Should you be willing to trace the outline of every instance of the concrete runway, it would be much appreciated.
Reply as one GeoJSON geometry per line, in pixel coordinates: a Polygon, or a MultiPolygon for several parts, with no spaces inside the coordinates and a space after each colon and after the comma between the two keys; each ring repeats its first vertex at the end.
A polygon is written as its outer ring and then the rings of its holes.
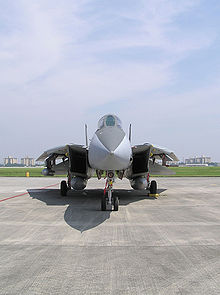
{"type": "Polygon", "coordinates": [[[104,181],[91,179],[86,190],[82,192],[75,192],[71,191],[67,197],[61,197],[58,188],[59,178],[0,178],[0,294],[20,294],[24,295],[59,294],[148,294],[162,294],[166,295],[179,294],[220,294],[220,178],[161,178],[157,179],[161,193],[159,199],[148,198],[145,192],[139,192],[131,190],[127,180],[117,181],[115,193],[120,197],[120,206],[118,212],[100,211],[100,197],[103,191],[104,181]]]}

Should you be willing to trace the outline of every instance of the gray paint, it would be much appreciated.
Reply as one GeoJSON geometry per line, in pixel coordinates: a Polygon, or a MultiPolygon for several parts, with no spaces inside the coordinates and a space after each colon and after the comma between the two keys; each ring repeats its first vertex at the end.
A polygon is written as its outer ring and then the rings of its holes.
{"type": "Polygon", "coordinates": [[[121,128],[117,127],[106,127],[96,131],[96,134],[101,143],[105,146],[108,151],[114,151],[119,145],[122,141],[125,136],[125,133],[121,128]]]}
{"type": "MultiPolygon", "coordinates": [[[[119,145],[113,152],[108,150],[101,142],[98,138],[96,134],[95,134],[92,139],[90,143],[88,155],[89,162],[91,167],[95,169],[108,170],[123,170],[128,168],[130,164],[131,152],[131,146],[129,141],[127,137],[125,136],[122,141],[119,145]]],[[[111,138],[109,138],[109,143],[111,140],[111,138]]]]}
{"type": "MultiPolygon", "coordinates": [[[[166,149],[155,147],[148,143],[131,147],[131,142],[122,129],[120,120],[116,115],[110,114],[102,117],[98,123],[98,128],[90,142],[89,147],[85,146],[71,144],[71,146],[67,145],[45,151],[39,158],[41,160],[46,158],[52,154],[57,154],[61,157],[66,156],[66,152],[69,151],[69,157],[77,157],[77,155],[72,155],[71,150],[80,150],[85,154],[88,148],[88,163],[92,169],[109,171],[107,170],[127,170],[125,175],[130,175],[129,167],[131,167],[132,159],[132,152],[134,154],[147,149],[151,148],[152,157],[158,155],[165,153],[168,157],[168,155],[176,156],[174,154],[166,149]]],[[[81,176],[88,179],[88,175],[83,175],[77,171],[73,171],[75,176],[81,176]]],[[[52,159],[49,157],[47,166],[50,170],[53,165],[52,159]]],[[[159,168],[160,166],[155,164],[153,168],[157,170],[157,174],[162,174],[159,168]]],[[[59,169],[68,167],[61,164],[55,167],[59,170],[59,169]]],[[[145,177],[146,171],[137,174],[145,177]]],[[[169,170],[162,169],[166,172],[169,173],[169,170]]],[[[86,134],[87,132],[87,126],[86,128],[86,134]]]]}

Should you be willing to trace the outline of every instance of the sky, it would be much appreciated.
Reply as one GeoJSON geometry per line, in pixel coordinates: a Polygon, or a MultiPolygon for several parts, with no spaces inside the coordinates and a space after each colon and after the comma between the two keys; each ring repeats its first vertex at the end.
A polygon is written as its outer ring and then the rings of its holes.
{"type": "Polygon", "coordinates": [[[20,158],[27,155],[36,158],[45,150],[53,147],[70,143],[85,144],[84,123],[88,123],[89,139],[96,130],[99,118],[109,112],[118,115],[123,123],[123,128],[127,133],[129,123],[132,123],[132,145],[148,142],[173,150],[180,159],[203,155],[211,156],[213,161],[220,161],[220,0],[61,0],[0,0],[0,162],[9,155],[20,158]]]}

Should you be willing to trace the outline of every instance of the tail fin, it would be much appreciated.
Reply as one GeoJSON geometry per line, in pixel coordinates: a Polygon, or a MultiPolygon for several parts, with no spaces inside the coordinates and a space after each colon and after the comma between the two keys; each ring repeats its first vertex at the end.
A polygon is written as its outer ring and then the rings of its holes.
{"type": "Polygon", "coordinates": [[[129,126],[129,140],[131,143],[131,123],[129,126]]]}
{"type": "Polygon", "coordinates": [[[88,128],[86,123],[85,125],[85,134],[86,146],[88,149],[88,128]]]}

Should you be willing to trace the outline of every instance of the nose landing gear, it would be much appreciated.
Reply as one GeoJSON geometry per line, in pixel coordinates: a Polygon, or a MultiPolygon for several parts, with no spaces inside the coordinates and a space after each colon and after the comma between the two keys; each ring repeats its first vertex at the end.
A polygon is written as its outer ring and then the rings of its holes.
{"type": "Polygon", "coordinates": [[[118,211],[119,204],[119,200],[117,196],[113,196],[113,188],[114,176],[114,172],[111,171],[107,173],[106,186],[105,184],[104,194],[101,199],[101,210],[104,211],[106,210],[107,205],[110,205],[111,208],[113,204],[114,211],[118,211]],[[107,191],[107,195],[106,197],[106,193],[107,191]]]}

